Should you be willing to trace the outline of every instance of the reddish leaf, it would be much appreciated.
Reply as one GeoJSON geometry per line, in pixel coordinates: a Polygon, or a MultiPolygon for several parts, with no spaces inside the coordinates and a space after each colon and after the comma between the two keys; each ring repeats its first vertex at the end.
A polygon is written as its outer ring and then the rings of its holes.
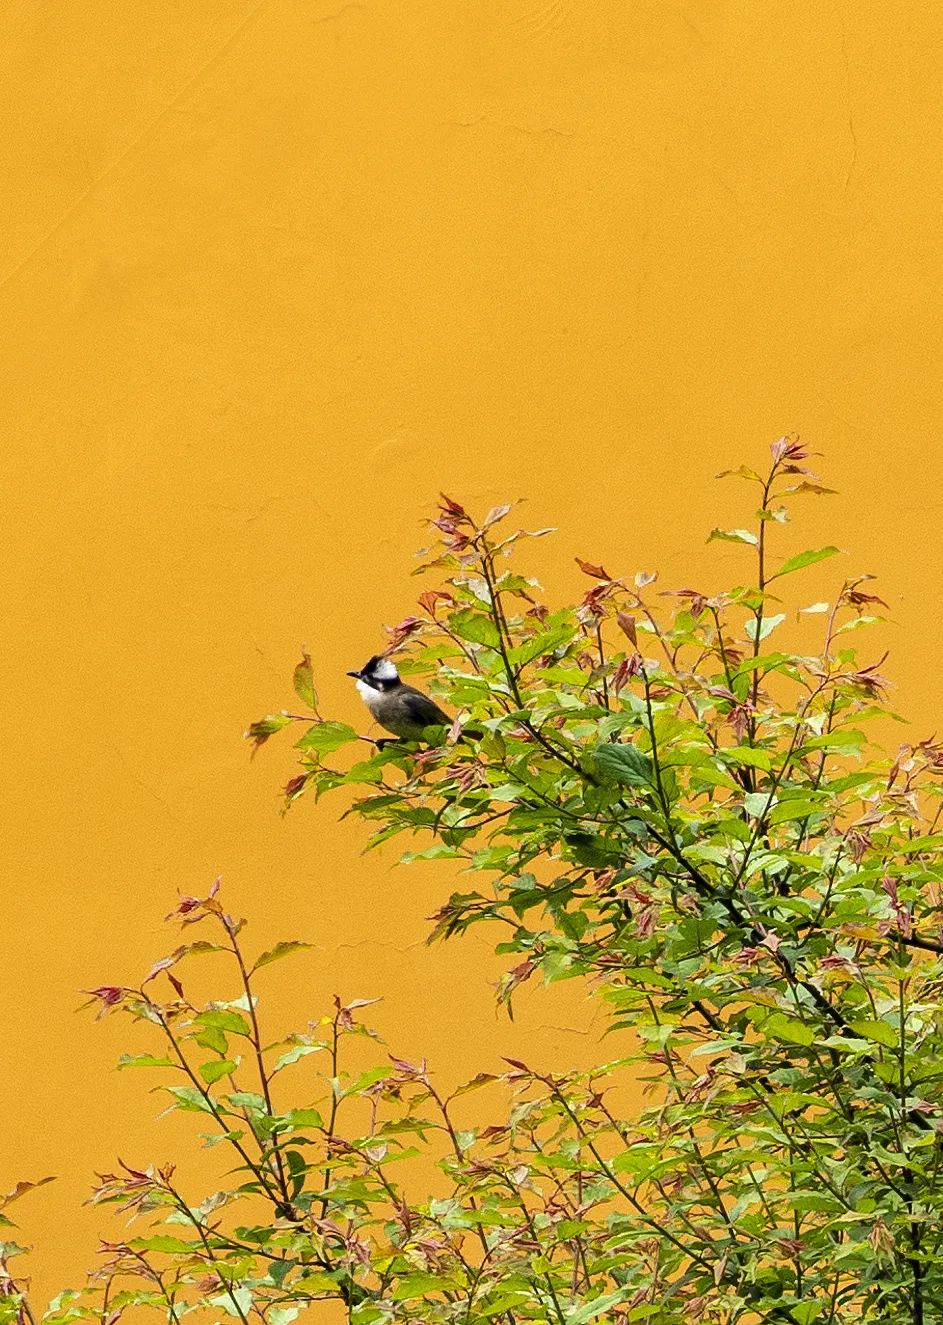
{"type": "Polygon", "coordinates": [[[47,1184],[55,1180],[54,1176],[48,1176],[35,1181],[21,1180],[9,1191],[0,1195],[0,1208],[3,1208],[15,1201],[29,1191],[47,1184]]]}
{"type": "Polygon", "coordinates": [[[437,590],[431,590],[425,592],[419,596],[418,602],[431,616],[435,616],[436,605],[440,600],[446,603],[454,604],[455,600],[452,594],[445,591],[437,590]]]}
{"type": "Polygon", "coordinates": [[[576,563],[583,572],[595,579],[608,582],[612,578],[601,566],[584,560],[579,557],[574,557],[576,563]]]}
{"type": "Polygon", "coordinates": [[[509,514],[512,509],[512,504],[501,504],[491,508],[487,514],[482,525],[482,529],[486,529],[503,519],[509,514]]]}
{"type": "Polygon", "coordinates": [[[617,622],[619,626],[635,647],[637,646],[636,620],[634,616],[621,612],[617,614],[617,622]]]}
{"type": "Polygon", "coordinates": [[[179,954],[174,954],[156,961],[143,980],[142,985],[147,983],[154,979],[161,971],[167,970],[176,963],[179,958],[179,954]]]}
{"type": "Polygon", "coordinates": [[[441,503],[440,509],[446,514],[456,520],[463,521],[468,521],[467,513],[463,507],[443,493],[440,493],[441,503]]]}
{"type": "Polygon", "coordinates": [[[394,651],[408,638],[421,629],[423,625],[422,619],[415,616],[408,616],[395,626],[386,628],[391,638],[386,653],[394,651]]]}

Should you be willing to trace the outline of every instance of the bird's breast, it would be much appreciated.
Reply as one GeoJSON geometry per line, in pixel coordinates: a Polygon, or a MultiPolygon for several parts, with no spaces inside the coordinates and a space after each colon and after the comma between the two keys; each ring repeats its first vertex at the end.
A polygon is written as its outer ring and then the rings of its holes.
{"type": "Polygon", "coordinates": [[[356,682],[356,689],[372,714],[376,715],[379,706],[382,700],[381,692],[359,678],[356,682]]]}

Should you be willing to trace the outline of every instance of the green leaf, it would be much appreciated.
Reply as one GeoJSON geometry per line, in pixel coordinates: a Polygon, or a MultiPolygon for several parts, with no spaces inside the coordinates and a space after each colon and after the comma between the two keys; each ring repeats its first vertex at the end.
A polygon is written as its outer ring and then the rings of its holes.
{"type": "Polygon", "coordinates": [[[621,1289],[586,1303],[574,1311],[566,1313],[566,1325],[583,1325],[617,1304],[624,1301],[627,1290],[621,1289]]]}
{"type": "Polygon", "coordinates": [[[306,1274],[303,1278],[293,1281],[291,1286],[293,1291],[308,1294],[337,1293],[339,1290],[338,1279],[330,1274],[319,1272],[306,1274]]]}
{"type": "Polygon", "coordinates": [[[929,834],[902,842],[895,848],[897,853],[903,855],[919,854],[938,847],[943,843],[943,834],[929,834]]]}
{"type": "Polygon", "coordinates": [[[445,1277],[423,1272],[417,1272],[405,1276],[394,1286],[392,1297],[394,1301],[399,1302],[422,1297],[431,1292],[437,1291],[442,1292],[448,1287],[449,1282],[445,1277]]]}
{"type": "Polygon", "coordinates": [[[389,1077],[392,1073],[392,1069],[380,1065],[366,1071],[353,1081],[345,1085],[340,1093],[344,1097],[356,1094],[389,1077]]]}
{"type": "Polygon", "coordinates": [[[804,798],[785,799],[773,806],[768,816],[768,821],[771,826],[781,823],[807,817],[820,808],[817,802],[804,798]]]}
{"type": "Polygon", "coordinates": [[[122,1054],[119,1059],[117,1065],[118,1070],[131,1067],[169,1067],[178,1066],[172,1059],[148,1054],[134,1055],[122,1054]]]}
{"type": "Polygon", "coordinates": [[[253,741],[254,749],[258,749],[262,744],[292,721],[286,714],[268,714],[261,719],[251,724],[244,734],[244,739],[253,741]]]}
{"type": "Polygon", "coordinates": [[[240,1013],[227,1009],[211,1009],[198,1014],[194,1019],[195,1023],[201,1026],[215,1028],[225,1032],[239,1034],[247,1037],[251,1035],[249,1024],[240,1013]]]}
{"type": "Polygon", "coordinates": [[[181,1111],[195,1111],[207,1113],[212,1112],[212,1107],[201,1092],[197,1088],[190,1086],[177,1086],[164,1088],[174,1097],[177,1102],[173,1107],[181,1111]]]}
{"type": "Polygon", "coordinates": [[[479,1072],[476,1076],[456,1088],[451,1094],[449,1098],[453,1099],[476,1090],[499,1079],[494,1075],[484,1072],[479,1072]]]}
{"type": "Polygon", "coordinates": [[[237,1091],[225,1097],[224,1102],[233,1109],[244,1109],[259,1114],[264,1114],[266,1110],[265,1100],[259,1095],[253,1092],[237,1091]]]}
{"type": "Polygon", "coordinates": [[[293,680],[294,689],[298,696],[312,709],[317,709],[317,694],[314,686],[313,671],[310,657],[305,649],[303,650],[301,660],[294,669],[293,680]]]}
{"type": "Polygon", "coordinates": [[[266,1310],[265,1318],[269,1325],[289,1325],[300,1313],[303,1308],[299,1305],[287,1305],[280,1307],[271,1307],[266,1310]]]}
{"type": "Polygon", "coordinates": [[[708,537],[707,542],[716,541],[729,541],[756,546],[758,542],[758,537],[746,529],[723,530],[719,528],[714,528],[708,537]]]}
{"type": "Polygon", "coordinates": [[[766,813],[772,802],[771,793],[762,791],[748,794],[744,797],[744,807],[748,815],[753,818],[758,818],[766,813]]]}
{"type": "Polygon", "coordinates": [[[217,1027],[205,1026],[195,1038],[195,1042],[202,1047],[210,1049],[225,1057],[228,1050],[228,1042],[225,1032],[217,1027]]]}
{"type": "Polygon", "coordinates": [[[851,1022],[851,1029],[857,1034],[891,1049],[898,1049],[900,1041],[900,1032],[883,1020],[864,1019],[851,1022]]]}
{"type": "Polygon", "coordinates": [[[719,479],[730,476],[735,476],[739,477],[762,484],[763,481],[760,475],[754,470],[745,465],[741,464],[740,466],[722,471],[715,476],[719,479]]]}
{"type": "Polygon", "coordinates": [[[156,1235],[152,1236],[133,1239],[129,1244],[133,1249],[143,1251],[161,1252],[169,1254],[188,1255],[197,1254],[201,1249],[199,1243],[167,1235],[156,1235]]]}
{"type": "Polygon", "coordinates": [[[593,747],[592,754],[597,770],[604,780],[635,786],[651,785],[654,775],[652,762],[649,756],[640,751],[631,744],[602,742],[593,747]]]}
{"type": "Polygon", "coordinates": [[[313,945],[309,943],[296,940],[279,941],[273,948],[265,952],[258,957],[251,968],[250,975],[262,967],[301,950],[310,949],[313,945]]]}
{"type": "Polygon", "coordinates": [[[273,1074],[281,1071],[286,1067],[295,1063],[305,1056],[322,1050],[325,1046],[318,1044],[312,1045],[300,1044],[290,1048],[277,1059],[273,1068],[273,1074]]]}
{"type": "Polygon", "coordinates": [[[750,640],[757,643],[762,641],[785,620],[785,614],[780,613],[763,617],[759,622],[754,619],[745,623],[745,632],[750,640]]]}
{"type": "Polygon", "coordinates": [[[772,761],[769,753],[764,749],[747,746],[741,746],[723,750],[722,753],[726,761],[756,768],[766,772],[771,771],[772,761]]]}
{"type": "Polygon", "coordinates": [[[665,1162],[660,1150],[655,1144],[638,1144],[614,1157],[610,1164],[611,1169],[618,1173],[629,1173],[640,1179],[646,1178],[660,1165],[665,1162]]]}
{"type": "Polygon", "coordinates": [[[287,1116],[288,1120],[292,1127],[297,1129],[306,1128],[312,1128],[319,1129],[323,1127],[323,1117],[316,1109],[297,1109],[291,1111],[287,1116]]]}
{"type": "Polygon", "coordinates": [[[802,751],[830,749],[857,749],[863,744],[866,738],[863,732],[856,729],[845,728],[832,731],[806,741],[802,747],[802,751]]]}
{"type": "Polygon", "coordinates": [[[815,1031],[799,1019],[780,1013],[774,1013],[764,1021],[761,1029],[767,1037],[804,1046],[811,1046],[815,1039],[815,1031]]]}
{"type": "Polygon", "coordinates": [[[199,1066],[199,1072],[204,1081],[208,1084],[212,1084],[224,1077],[231,1075],[236,1069],[238,1065],[234,1060],[212,1060],[199,1066]]]}
{"type": "Polygon", "coordinates": [[[811,1325],[821,1315],[825,1308],[825,1303],[808,1300],[793,1304],[790,1309],[791,1313],[798,1325],[811,1325]]]}
{"type": "Polygon", "coordinates": [[[252,1310],[252,1294],[250,1289],[245,1285],[241,1286],[228,1287],[223,1291],[206,1299],[208,1303],[223,1310],[229,1315],[239,1318],[245,1321],[252,1310]]]}
{"type": "Polygon", "coordinates": [[[336,721],[326,721],[312,725],[296,744],[296,748],[303,751],[311,750],[320,753],[332,753],[344,745],[358,739],[357,733],[349,725],[336,721]]]}
{"type": "Polygon", "coordinates": [[[781,566],[779,570],[769,577],[770,581],[799,570],[823,560],[839,553],[840,549],[833,546],[828,546],[823,548],[805,551],[790,558],[781,566]]]}
{"type": "Polygon", "coordinates": [[[497,649],[500,642],[499,632],[491,617],[471,608],[451,614],[449,618],[449,627],[463,639],[497,649]]]}
{"type": "Polygon", "coordinates": [[[537,635],[509,651],[509,660],[515,668],[522,667],[536,658],[552,652],[573,637],[573,629],[567,625],[561,625],[537,635]]]}

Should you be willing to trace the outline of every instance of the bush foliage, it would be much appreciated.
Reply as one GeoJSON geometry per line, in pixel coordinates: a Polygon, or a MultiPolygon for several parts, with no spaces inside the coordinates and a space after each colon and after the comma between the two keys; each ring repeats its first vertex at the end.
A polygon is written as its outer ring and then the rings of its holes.
{"type": "MultiPolygon", "coordinates": [[[[89,1286],[52,1304],[52,1325],[92,1317],[110,1325],[130,1306],[150,1307],[172,1321],[207,1302],[219,1314],[281,1325],[334,1299],[355,1325],[413,1322],[703,1323],[943,1321],[941,1240],[943,1060],[940,881],[942,745],[926,740],[885,758],[869,735],[891,719],[879,663],[859,661],[854,642],[882,605],[862,576],[793,615],[793,577],[838,551],[830,546],[784,556],[770,547],[794,500],[824,492],[799,442],[780,439],[765,472],[733,471],[757,492],[755,526],[711,532],[745,551],[744,583],[719,594],[655,591],[651,574],[617,577],[580,560],[591,586],[576,605],[547,607],[538,583],[507,559],[548,530],[508,532],[509,506],[479,520],[444,498],[422,569],[436,578],[388,641],[401,670],[457,716],[422,746],[391,742],[361,758],[365,736],[321,713],[310,658],[297,665],[294,687],[310,714],[272,713],[248,730],[256,747],[284,728],[304,724],[286,803],[337,791],[371,830],[371,846],[403,838],[403,859],[453,858],[464,882],[435,915],[434,937],[448,937],[487,922],[509,958],[498,996],[509,1006],[524,981],[582,978],[609,1009],[614,1058],[581,1075],[513,1061],[499,1080],[481,1072],[459,1090],[443,1094],[425,1066],[377,1054],[372,1067],[348,1067],[351,1038],[369,1036],[355,1003],[273,1046],[262,1031],[255,973],[299,945],[285,942],[251,962],[217,894],[182,901],[175,919],[214,935],[177,947],[138,987],[95,990],[99,1008],[145,1024],[150,1050],[125,1062],[165,1074],[171,1107],[199,1114],[210,1144],[230,1147],[237,1165],[231,1186],[193,1204],[168,1166],[107,1174],[93,1196],[136,1215],[135,1235],[109,1243],[89,1286]],[[237,981],[236,997],[197,1006],[184,995],[179,965],[209,951],[226,953],[237,981]],[[461,1093],[488,1088],[511,1096],[494,1125],[457,1123],[461,1093]],[[822,629],[817,652],[789,649],[790,631],[805,640],[816,620],[822,629]],[[648,1103],[628,1110],[626,1087],[644,1079],[648,1103]],[[435,1197],[428,1196],[430,1159],[442,1170],[435,1197]]],[[[27,1308],[8,1279],[8,1316],[27,1308]]]]}

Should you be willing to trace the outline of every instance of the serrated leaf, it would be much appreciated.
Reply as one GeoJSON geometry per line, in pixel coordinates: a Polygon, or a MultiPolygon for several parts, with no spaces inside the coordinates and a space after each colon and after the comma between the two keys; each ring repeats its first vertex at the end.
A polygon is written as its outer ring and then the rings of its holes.
{"type": "Polygon", "coordinates": [[[323,1127],[323,1117],[317,1109],[297,1109],[289,1112],[287,1118],[293,1128],[314,1128],[319,1129],[323,1127]]]}
{"type": "Polygon", "coordinates": [[[803,744],[801,752],[812,750],[843,749],[851,750],[859,748],[866,739],[864,733],[858,729],[846,728],[840,728],[817,737],[811,738],[803,744]]]}
{"type": "Polygon", "coordinates": [[[135,1067],[170,1067],[177,1066],[172,1059],[148,1054],[135,1055],[123,1054],[119,1058],[117,1064],[117,1070],[135,1067]]]}
{"type": "Polygon", "coordinates": [[[579,557],[575,557],[574,559],[581,570],[587,575],[599,581],[610,582],[612,578],[601,565],[584,560],[579,557]]]}
{"type": "Polygon", "coordinates": [[[741,465],[734,469],[729,469],[722,471],[715,476],[718,479],[730,476],[735,476],[757,482],[762,484],[762,478],[758,473],[745,465],[741,465]]]}
{"type": "Polygon", "coordinates": [[[772,802],[770,792],[762,792],[748,793],[744,798],[744,807],[747,814],[753,818],[758,818],[766,813],[772,802]]]}
{"type": "Polygon", "coordinates": [[[133,1249],[143,1251],[161,1252],[169,1254],[188,1255],[197,1254],[200,1249],[200,1244],[169,1235],[155,1235],[133,1239],[129,1244],[133,1249]]]}
{"type": "Polygon", "coordinates": [[[566,1314],[566,1325],[584,1325],[617,1304],[625,1301],[627,1289],[621,1289],[597,1298],[566,1314]]]}
{"type": "Polygon", "coordinates": [[[199,1066],[199,1074],[207,1084],[212,1084],[224,1077],[231,1075],[236,1069],[238,1065],[234,1060],[211,1060],[199,1066]]]}
{"type": "Polygon", "coordinates": [[[761,642],[786,619],[783,613],[763,617],[758,623],[756,619],[752,619],[745,623],[744,629],[749,639],[755,643],[761,642]]]}
{"type": "Polygon", "coordinates": [[[331,753],[351,742],[357,740],[358,736],[354,729],[347,724],[337,721],[330,720],[318,723],[310,727],[296,744],[296,748],[303,751],[311,750],[320,753],[331,753]]]}
{"type": "Polygon", "coordinates": [[[818,803],[807,798],[795,798],[781,801],[773,806],[768,816],[768,822],[772,826],[777,824],[807,817],[816,811],[819,807],[818,803]]]}
{"type": "Polygon", "coordinates": [[[810,1300],[793,1304],[790,1308],[791,1314],[798,1325],[812,1325],[821,1315],[825,1308],[825,1303],[810,1300]]]}
{"type": "Polygon", "coordinates": [[[497,1076],[484,1072],[479,1072],[476,1076],[456,1088],[452,1093],[449,1099],[453,1099],[476,1090],[499,1079],[497,1076]]]}
{"type": "Polygon", "coordinates": [[[311,1274],[306,1274],[303,1278],[292,1281],[292,1291],[313,1295],[338,1291],[338,1278],[326,1273],[319,1272],[311,1274]]]}
{"type": "Polygon", "coordinates": [[[244,734],[244,739],[252,741],[253,745],[253,753],[273,735],[290,723],[292,719],[284,714],[269,714],[251,724],[244,734]]]}
{"type": "Polygon", "coordinates": [[[769,577],[770,581],[814,564],[839,553],[840,549],[833,546],[828,546],[823,548],[804,551],[788,559],[774,574],[769,577]]]}
{"type": "Polygon", "coordinates": [[[204,1026],[198,1035],[194,1037],[196,1044],[214,1051],[225,1057],[228,1049],[228,1042],[225,1032],[217,1027],[209,1026],[204,1026]]]}
{"type": "Polygon", "coordinates": [[[285,1068],[297,1062],[303,1057],[322,1050],[324,1046],[319,1044],[313,1045],[302,1044],[293,1046],[283,1053],[276,1061],[273,1068],[273,1074],[279,1072],[285,1068]]]}
{"type": "Polygon", "coordinates": [[[617,743],[601,742],[594,747],[592,752],[594,761],[599,774],[606,780],[633,786],[651,785],[654,773],[651,758],[630,743],[617,743]]]}
{"type": "Polygon", "coordinates": [[[197,1015],[194,1019],[195,1023],[201,1026],[216,1028],[225,1032],[242,1035],[247,1037],[251,1034],[249,1025],[245,1018],[239,1013],[228,1009],[210,1009],[197,1015]]]}
{"type": "Polygon", "coordinates": [[[343,1086],[341,1092],[344,1097],[352,1095],[368,1089],[372,1086],[392,1075],[392,1070],[382,1066],[378,1066],[366,1071],[353,1081],[343,1086]]]}
{"type": "Polygon", "coordinates": [[[4,1193],[0,1194],[0,1208],[4,1208],[20,1198],[28,1192],[45,1185],[55,1180],[54,1176],[47,1176],[41,1179],[33,1181],[21,1180],[16,1183],[13,1188],[4,1193]]]}
{"type": "Polygon", "coordinates": [[[780,1013],[775,1013],[763,1022],[761,1030],[767,1037],[807,1047],[813,1044],[815,1037],[815,1031],[799,1019],[780,1013]]]}
{"type": "Polygon", "coordinates": [[[851,1028],[856,1034],[880,1044],[891,1049],[898,1049],[900,1041],[900,1036],[897,1030],[886,1022],[879,1020],[865,1019],[851,1022],[851,1028]]]}
{"type": "Polygon", "coordinates": [[[449,618],[449,625],[462,639],[494,648],[498,647],[500,640],[498,629],[491,617],[472,609],[466,609],[452,614],[449,618]]]}
{"type": "Polygon", "coordinates": [[[723,530],[715,527],[708,536],[707,542],[716,541],[727,541],[756,546],[758,542],[758,537],[748,530],[742,529],[723,530]]]}
{"type": "Polygon", "coordinates": [[[226,1104],[234,1109],[245,1109],[251,1112],[262,1114],[266,1112],[266,1104],[264,1099],[255,1092],[236,1091],[223,1098],[226,1104]]]}
{"type": "Polygon", "coordinates": [[[772,762],[770,755],[765,749],[747,746],[739,746],[721,751],[726,761],[740,765],[753,767],[766,772],[771,772],[772,762]]]}
{"type": "Polygon", "coordinates": [[[317,709],[317,695],[314,685],[313,671],[310,657],[305,649],[303,650],[301,659],[294,669],[293,683],[296,694],[312,709],[317,709]]]}
{"type": "Polygon", "coordinates": [[[313,945],[306,942],[295,940],[286,940],[278,943],[271,949],[260,955],[256,960],[251,969],[250,974],[265,966],[301,950],[310,949],[313,945]]]}
{"type": "Polygon", "coordinates": [[[421,1272],[417,1272],[405,1276],[393,1287],[392,1297],[394,1302],[400,1302],[422,1297],[430,1292],[443,1291],[448,1285],[448,1281],[442,1276],[421,1272]]]}
{"type": "Polygon", "coordinates": [[[175,1098],[176,1103],[173,1107],[181,1111],[196,1111],[208,1113],[212,1111],[211,1105],[197,1088],[190,1086],[165,1087],[164,1089],[175,1098]]]}

